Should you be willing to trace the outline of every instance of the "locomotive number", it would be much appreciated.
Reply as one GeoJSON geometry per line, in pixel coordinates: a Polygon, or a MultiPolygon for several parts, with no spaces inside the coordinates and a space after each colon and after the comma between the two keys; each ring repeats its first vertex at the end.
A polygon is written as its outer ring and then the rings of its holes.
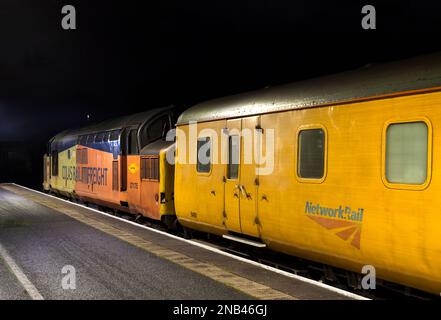
{"type": "Polygon", "coordinates": [[[130,183],[130,189],[138,189],[138,183],[130,183]]]}

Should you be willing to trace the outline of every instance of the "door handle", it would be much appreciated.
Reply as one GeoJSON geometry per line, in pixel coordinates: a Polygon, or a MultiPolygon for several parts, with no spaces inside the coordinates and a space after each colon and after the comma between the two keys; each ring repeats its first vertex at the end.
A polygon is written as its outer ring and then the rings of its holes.
{"type": "Polygon", "coordinates": [[[245,189],[243,185],[239,185],[239,187],[238,185],[239,189],[243,196],[246,196],[246,193],[245,189]]]}
{"type": "MultiPolygon", "coordinates": [[[[248,199],[251,198],[250,194],[246,192],[245,186],[238,184],[237,185],[236,183],[235,188],[239,190],[242,195],[248,199]]],[[[238,194],[236,193],[233,195],[235,196],[238,194]]]]}
{"type": "Polygon", "coordinates": [[[211,194],[214,195],[215,195],[215,190],[211,190],[211,194]]]}
{"type": "Polygon", "coordinates": [[[247,192],[245,188],[245,186],[241,185],[240,187],[242,188],[240,189],[243,195],[244,196],[248,199],[252,198],[250,197],[252,196],[248,193],[247,192]]]}

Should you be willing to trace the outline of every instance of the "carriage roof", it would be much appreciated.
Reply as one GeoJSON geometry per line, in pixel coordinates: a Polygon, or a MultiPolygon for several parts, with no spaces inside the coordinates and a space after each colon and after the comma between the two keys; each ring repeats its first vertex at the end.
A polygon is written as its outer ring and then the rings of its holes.
{"type": "Polygon", "coordinates": [[[98,133],[99,132],[107,131],[120,130],[127,127],[138,127],[149,121],[159,114],[165,111],[173,109],[171,107],[167,107],[163,108],[158,108],[143,112],[121,117],[109,119],[98,123],[89,125],[76,129],[66,130],[56,135],[50,143],[62,144],[60,145],[69,144],[75,142],[79,136],[98,133]]]}
{"type": "Polygon", "coordinates": [[[308,108],[388,95],[403,92],[437,87],[441,87],[441,52],[396,62],[366,66],[355,70],[289,84],[212,100],[195,105],[182,113],[178,120],[177,125],[187,124],[191,121],[201,122],[269,113],[288,110],[308,108]]]}

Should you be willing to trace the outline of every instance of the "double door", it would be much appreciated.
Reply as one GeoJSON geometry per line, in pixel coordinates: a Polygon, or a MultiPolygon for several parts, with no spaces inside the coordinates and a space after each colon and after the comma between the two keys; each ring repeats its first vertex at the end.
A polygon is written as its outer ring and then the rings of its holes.
{"type": "Polygon", "coordinates": [[[241,233],[251,236],[260,237],[260,223],[258,217],[258,209],[257,205],[258,195],[258,165],[260,153],[258,149],[260,141],[259,116],[240,119],[227,120],[227,127],[225,131],[227,143],[226,158],[225,190],[224,219],[226,228],[230,231],[241,233]]]}

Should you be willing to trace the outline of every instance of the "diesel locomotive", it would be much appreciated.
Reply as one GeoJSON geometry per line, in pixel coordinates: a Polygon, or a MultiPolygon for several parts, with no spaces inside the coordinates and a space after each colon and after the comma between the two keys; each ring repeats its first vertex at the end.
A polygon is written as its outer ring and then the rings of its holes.
{"type": "Polygon", "coordinates": [[[174,124],[175,118],[173,107],[168,107],[149,111],[106,121],[75,130],[67,130],[57,135],[50,140],[47,146],[47,152],[44,158],[44,176],[43,189],[50,192],[70,198],[80,199],[86,203],[93,203],[100,206],[135,214],[139,214],[152,219],[159,220],[167,224],[174,222],[175,217],[173,193],[174,175],[174,165],[167,160],[167,152],[172,151],[173,141],[166,141],[166,134],[174,124]]]}

